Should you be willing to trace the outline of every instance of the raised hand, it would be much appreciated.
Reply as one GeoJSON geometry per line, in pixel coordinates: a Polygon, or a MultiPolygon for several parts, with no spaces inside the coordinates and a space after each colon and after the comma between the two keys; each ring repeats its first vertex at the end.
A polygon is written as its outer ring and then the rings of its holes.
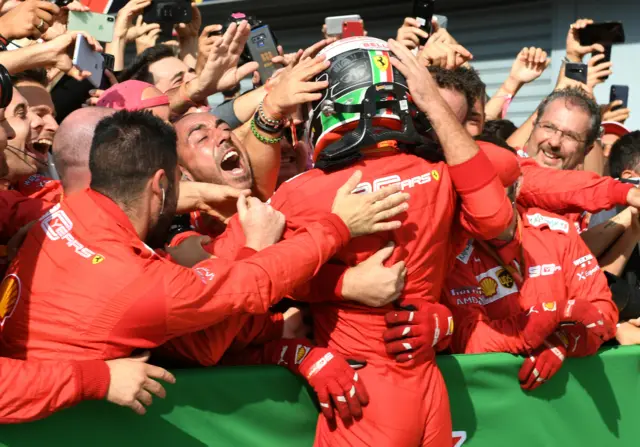
{"type": "Polygon", "coordinates": [[[594,21],[590,19],[579,19],[570,26],[566,41],[566,46],[567,58],[572,62],[582,62],[584,56],[589,53],[598,52],[604,53],[605,49],[601,44],[597,44],[586,46],[581,45],[579,41],[579,30],[585,28],[586,26],[594,23],[594,21]]]}
{"type": "Polygon", "coordinates": [[[528,48],[524,47],[516,58],[510,72],[510,78],[515,81],[521,84],[524,84],[532,82],[540,77],[544,71],[548,68],[550,61],[546,52],[540,48],[532,47],[528,48]]]}
{"type": "Polygon", "coordinates": [[[458,44],[451,44],[443,42],[428,42],[423,48],[419,55],[419,59],[427,66],[438,66],[448,70],[453,70],[474,58],[473,55],[465,48],[458,44]]]}
{"type": "Polygon", "coordinates": [[[400,228],[401,224],[399,220],[388,222],[388,220],[406,211],[409,206],[407,202],[409,194],[401,192],[399,185],[388,186],[372,193],[352,194],[362,178],[362,171],[356,171],[351,177],[337,192],[332,207],[332,212],[340,217],[349,229],[352,237],[356,237],[383,231],[390,231],[400,228]]]}
{"type": "Polygon", "coordinates": [[[198,77],[186,84],[187,96],[196,103],[201,103],[212,94],[230,89],[239,83],[241,79],[251,74],[258,69],[258,62],[250,62],[238,67],[238,62],[250,33],[250,27],[246,21],[242,21],[239,25],[232,23],[220,40],[216,41],[212,46],[207,60],[198,77]]]}
{"type": "Polygon", "coordinates": [[[326,61],[324,56],[319,56],[313,59],[307,59],[294,66],[290,66],[285,69],[270,83],[272,89],[265,98],[264,103],[265,110],[271,117],[279,119],[291,116],[296,110],[299,105],[318,100],[323,96],[318,92],[328,87],[328,81],[311,82],[311,80],[330,66],[330,62],[326,61]]]}
{"type": "Polygon", "coordinates": [[[596,86],[605,82],[605,78],[613,73],[612,69],[613,62],[603,62],[605,55],[603,54],[597,54],[590,59],[588,63],[587,82],[587,86],[592,90],[596,86]]]}
{"type": "Polygon", "coordinates": [[[429,37],[428,33],[421,29],[417,19],[409,17],[405,18],[402,26],[397,31],[396,41],[410,50],[419,47],[420,41],[422,39],[428,39],[429,37]]]}
{"type": "Polygon", "coordinates": [[[28,0],[19,3],[16,7],[0,17],[0,27],[3,37],[9,40],[29,37],[34,40],[39,39],[48,29],[53,23],[57,15],[60,14],[60,8],[53,3],[39,0],[28,0]]]}

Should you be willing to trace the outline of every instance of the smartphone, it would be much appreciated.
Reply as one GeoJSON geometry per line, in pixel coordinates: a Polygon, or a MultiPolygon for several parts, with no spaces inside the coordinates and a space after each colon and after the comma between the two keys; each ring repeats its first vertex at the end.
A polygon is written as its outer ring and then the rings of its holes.
{"type": "Polygon", "coordinates": [[[260,75],[261,84],[264,84],[280,66],[272,63],[271,59],[278,55],[276,40],[268,25],[262,25],[251,30],[249,38],[246,45],[253,60],[259,63],[258,71],[260,75]]]}
{"type": "MultiPolygon", "coordinates": [[[[430,35],[431,35],[432,31],[432,20],[435,10],[435,0],[414,0],[413,9],[413,17],[416,18],[421,29],[430,35]]],[[[426,44],[427,39],[423,38],[420,38],[420,44],[421,46],[426,44]]]]}
{"type": "Polygon", "coordinates": [[[435,13],[433,17],[437,20],[437,22],[440,28],[446,29],[448,26],[448,17],[443,15],[435,15],[435,13]]]}
{"type": "Polygon", "coordinates": [[[623,24],[620,22],[604,22],[600,23],[595,23],[578,30],[578,36],[581,45],[586,46],[592,45],[598,43],[605,45],[611,45],[625,42],[625,36],[623,24]]]}
{"type": "Polygon", "coordinates": [[[348,21],[343,23],[342,38],[354,37],[359,36],[364,36],[364,28],[362,22],[352,22],[348,21]]]}
{"type": "Polygon", "coordinates": [[[110,15],[90,12],[82,12],[70,11],[69,14],[67,29],[70,31],[83,31],[89,34],[97,40],[103,42],[111,42],[113,39],[115,21],[115,17],[110,15]]]}
{"type": "Polygon", "coordinates": [[[325,18],[326,32],[328,36],[340,36],[343,31],[343,23],[348,21],[351,22],[357,22],[361,21],[361,17],[356,14],[352,15],[339,16],[327,17],[325,18]]]}
{"type": "Polygon", "coordinates": [[[566,63],[565,68],[565,76],[570,79],[586,84],[587,83],[588,67],[586,64],[578,63],[566,63]]]}
{"type": "Polygon", "coordinates": [[[78,35],[76,40],[73,58],[73,64],[83,71],[87,71],[91,72],[91,76],[87,79],[97,88],[100,88],[102,82],[104,67],[104,58],[102,53],[94,51],[92,47],[87,42],[83,34],[78,35]]]}
{"type": "Polygon", "coordinates": [[[616,110],[629,107],[628,106],[629,87],[625,85],[612,85],[610,91],[610,97],[609,104],[617,100],[621,100],[623,105],[614,107],[612,110],[616,110]]]}
{"type": "Polygon", "coordinates": [[[190,23],[192,19],[192,10],[190,0],[152,0],[152,4],[145,8],[143,12],[143,22],[148,23],[172,24],[181,23],[190,23]]]}

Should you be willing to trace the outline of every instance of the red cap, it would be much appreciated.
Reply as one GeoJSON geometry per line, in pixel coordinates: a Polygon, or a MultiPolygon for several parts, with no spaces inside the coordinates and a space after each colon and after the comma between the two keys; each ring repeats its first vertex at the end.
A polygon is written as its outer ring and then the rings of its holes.
{"type": "Polygon", "coordinates": [[[490,143],[481,141],[475,141],[479,147],[486,155],[494,167],[504,187],[508,187],[515,183],[521,174],[520,166],[516,154],[506,149],[490,143]]]}
{"type": "Polygon", "coordinates": [[[169,105],[168,95],[162,94],[146,99],[142,99],[144,91],[150,88],[156,89],[151,84],[136,80],[129,80],[113,86],[104,92],[97,103],[98,106],[111,108],[117,110],[125,109],[129,111],[136,111],[162,105],[169,105]]]}
{"type": "Polygon", "coordinates": [[[611,122],[604,122],[601,124],[604,130],[604,134],[613,134],[621,137],[630,133],[630,130],[623,125],[617,122],[609,121],[611,122]]]}

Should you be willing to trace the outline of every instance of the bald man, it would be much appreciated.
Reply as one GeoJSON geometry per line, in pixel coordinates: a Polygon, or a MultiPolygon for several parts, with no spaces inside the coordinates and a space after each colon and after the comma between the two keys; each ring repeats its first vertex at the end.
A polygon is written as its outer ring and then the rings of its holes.
{"type": "Polygon", "coordinates": [[[56,182],[59,188],[63,188],[66,195],[71,194],[89,187],[91,177],[89,169],[89,153],[95,129],[100,120],[115,113],[114,109],[103,107],[80,108],[67,116],[61,124],[55,136],[52,150],[56,169],[62,182],[56,182]]]}

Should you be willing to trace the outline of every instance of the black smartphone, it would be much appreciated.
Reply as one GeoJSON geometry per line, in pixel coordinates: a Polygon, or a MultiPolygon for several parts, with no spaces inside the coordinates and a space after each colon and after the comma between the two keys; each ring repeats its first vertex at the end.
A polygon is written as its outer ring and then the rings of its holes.
{"type": "Polygon", "coordinates": [[[629,107],[628,106],[629,87],[625,85],[612,85],[610,91],[610,99],[609,104],[617,100],[622,100],[622,105],[614,107],[612,110],[616,110],[629,107]]]}
{"type": "Polygon", "coordinates": [[[578,36],[581,45],[586,46],[592,45],[598,43],[602,44],[606,46],[625,42],[625,37],[624,28],[622,22],[603,22],[589,25],[582,29],[578,30],[578,36]]]}
{"type": "Polygon", "coordinates": [[[183,23],[190,23],[192,19],[192,10],[190,0],[153,0],[151,4],[143,10],[143,21],[146,23],[172,24],[183,23]]]}
{"type": "Polygon", "coordinates": [[[578,63],[566,63],[565,68],[565,76],[570,79],[586,84],[587,83],[588,67],[586,64],[578,63]]]}
{"type": "MultiPolygon", "coordinates": [[[[611,61],[612,45],[626,42],[625,41],[625,37],[624,28],[622,22],[603,22],[589,25],[584,28],[579,30],[578,33],[580,44],[585,46],[592,45],[597,43],[601,44],[605,47],[604,58],[600,63],[605,63],[611,61]]],[[[608,76],[601,79],[605,80],[608,79],[608,76]]]]}
{"type": "MultiPolygon", "coordinates": [[[[432,31],[432,19],[435,12],[435,0],[414,0],[413,11],[413,17],[417,19],[421,29],[430,35],[431,35],[432,31]]],[[[427,39],[420,38],[420,45],[425,45],[427,39]]]]}
{"type": "Polygon", "coordinates": [[[276,65],[271,62],[272,58],[278,55],[277,44],[276,40],[268,25],[262,25],[252,29],[246,45],[253,61],[259,62],[258,71],[260,75],[260,81],[261,85],[267,81],[280,66],[276,65]]]}

